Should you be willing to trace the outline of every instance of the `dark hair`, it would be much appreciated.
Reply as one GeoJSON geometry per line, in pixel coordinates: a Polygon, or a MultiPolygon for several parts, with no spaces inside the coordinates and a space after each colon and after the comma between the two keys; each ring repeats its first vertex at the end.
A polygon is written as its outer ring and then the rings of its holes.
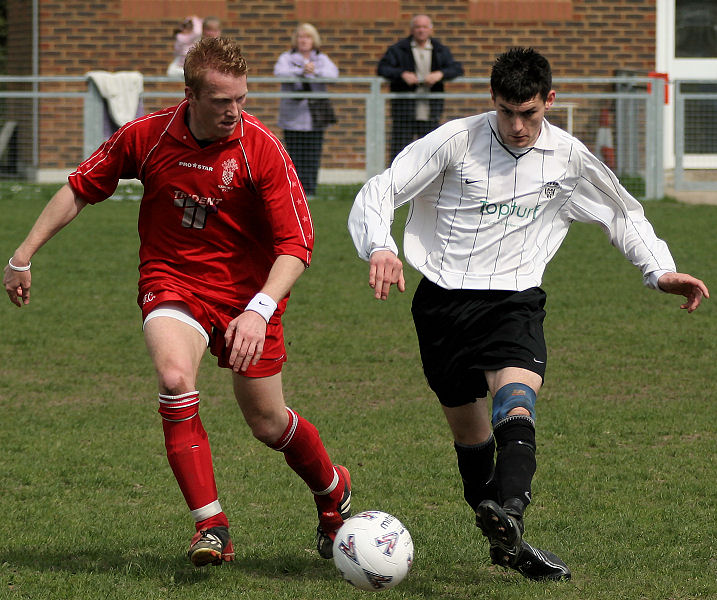
{"type": "Polygon", "coordinates": [[[523,103],[538,95],[545,101],[552,88],[552,72],[548,60],[532,48],[523,48],[517,47],[509,50],[498,56],[492,68],[491,73],[490,85],[494,96],[501,96],[504,100],[515,103],[523,103]]]}
{"type": "Polygon", "coordinates": [[[191,47],[186,56],[184,64],[185,85],[193,90],[195,94],[199,95],[203,88],[206,71],[212,70],[238,77],[246,74],[248,69],[239,44],[231,39],[223,37],[216,38],[204,38],[191,47]]]}

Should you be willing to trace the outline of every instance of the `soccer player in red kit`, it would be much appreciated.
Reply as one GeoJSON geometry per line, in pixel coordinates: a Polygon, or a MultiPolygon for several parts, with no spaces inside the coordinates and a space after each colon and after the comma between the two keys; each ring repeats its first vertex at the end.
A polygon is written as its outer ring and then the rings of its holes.
{"type": "Polygon", "coordinates": [[[314,426],[285,405],[280,371],[286,358],[281,319],[293,284],[310,263],[314,240],[312,220],[294,166],[278,139],[256,118],[242,111],[247,97],[247,67],[239,46],[227,38],[207,38],[194,45],[185,60],[185,100],[178,105],[137,119],[123,126],[70,176],[67,184],[54,195],[5,267],[4,286],[12,302],[19,306],[30,303],[30,260],[37,250],[87,206],[112,196],[120,178],[137,178],[145,185],[137,223],[140,236],[139,295],[145,341],[158,377],[159,401],[168,460],[196,524],[196,533],[190,542],[189,559],[197,566],[234,560],[227,518],[219,503],[208,438],[198,415],[200,397],[196,384],[200,362],[208,346],[221,366],[232,370],[234,394],[254,437],[284,454],[287,463],[312,490],[318,511],[317,548],[322,557],[331,559],[334,534],[350,513],[350,477],[346,468],[333,464],[314,426]]]}

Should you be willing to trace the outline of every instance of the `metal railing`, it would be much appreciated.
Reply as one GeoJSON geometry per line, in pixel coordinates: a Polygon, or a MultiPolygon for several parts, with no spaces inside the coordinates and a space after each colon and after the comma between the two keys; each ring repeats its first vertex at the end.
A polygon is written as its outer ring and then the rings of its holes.
{"type": "MultiPolygon", "coordinates": [[[[70,171],[106,139],[108,120],[105,102],[87,77],[0,77],[0,176],[46,181],[50,175],[70,171]]],[[[556,78],[557,102],[548,114],[550,121],[574,134],[597,154],[601,154],[600,144],[609,139],[613,146],[611,167],[636,197],[652,198],[664,196],[663,143],[664,81],[660,79],[622,76],[609,78],[556,78]]],[[[358,182],[383,170],[389,159],[386,141],[392,126],[389,102],[395,98],[416,96],[390,93],[385,80],[375,77],[343,77],[324,81],[329,85],[325,96],[332,100],[340,122],[326,130],[320,182],[358,182]]],[[[492,109],[488,78],[460,78],[447,84],[444,94],[425,94],[425,98],[441,97],[444,101],[443,121],[492,109]]],[[[295,80],[270,77],[250,77],[247,109],[282,137],[276,121],[280,98],[306,96],[301,92],[283,92],[280,83],[295,80]]],[[[182,80],[163,77],[145,77],[141,99],[143,113],[177,103],[184,96],[182,80]]],[[[676,85],[676,108],[684,111],[684,96],[676,85]]],[[[678,156],[684,156],[684,147],[677,144],[678,156]]]]}
{"type": "Polygon", "coordinates": [[[711,80],[678,80],[674,82],[675,98],[675,155],[674,186],[675,190],[704,191],[717,191],[717,81],[711,80]]]}

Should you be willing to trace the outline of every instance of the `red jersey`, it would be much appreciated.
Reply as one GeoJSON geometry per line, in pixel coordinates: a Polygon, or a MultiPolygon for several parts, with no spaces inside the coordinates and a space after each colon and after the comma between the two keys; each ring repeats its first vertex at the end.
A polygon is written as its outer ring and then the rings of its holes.
{"type": "MultiPolygon", "coordinates": [[[[198,144],[186,124],[187,101],[179,105],[138,118],[120,129],[69,176],[69,183],[78,196],[93,204],[112,196],[121,178],[136,178],[145,185],[138,220],[140,243],[139,288],[144,289],[156,280],[169,281],[184,293],[188,290],[207,301],[242,309],[262,287],[277,256],[285,254],[297,257],[309,266],[314,240],[313,226],[305,195],[292,162],[278,139],[254,116],[243,113],[232,135],[203,147],[198,144]]],[[[278,314],[285,308],[287,296],[279,305],[278,314]]]]}

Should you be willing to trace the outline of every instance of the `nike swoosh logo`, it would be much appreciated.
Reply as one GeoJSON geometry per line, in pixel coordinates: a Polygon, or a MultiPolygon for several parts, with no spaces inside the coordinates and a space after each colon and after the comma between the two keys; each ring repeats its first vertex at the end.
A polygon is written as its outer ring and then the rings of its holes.
{"type": "Polygon", "coordinates": [[[259,301],[259,304],[262,306],[269,306],[268,303],[262,302],[264,301],[259,301]]]}
{"type": "Polygon", "coordinates": [[[473,180],[465,179],[465,184],[469,185],[475,183],[477,183],[481,180],[473,180]]]}
{"type": "Polygon", "coordinates": [[[533,358],[533,361],[536,363],[540,364],[544,364],[545,362],[546,361],[542,361],[535,358],[533,358]]]}

